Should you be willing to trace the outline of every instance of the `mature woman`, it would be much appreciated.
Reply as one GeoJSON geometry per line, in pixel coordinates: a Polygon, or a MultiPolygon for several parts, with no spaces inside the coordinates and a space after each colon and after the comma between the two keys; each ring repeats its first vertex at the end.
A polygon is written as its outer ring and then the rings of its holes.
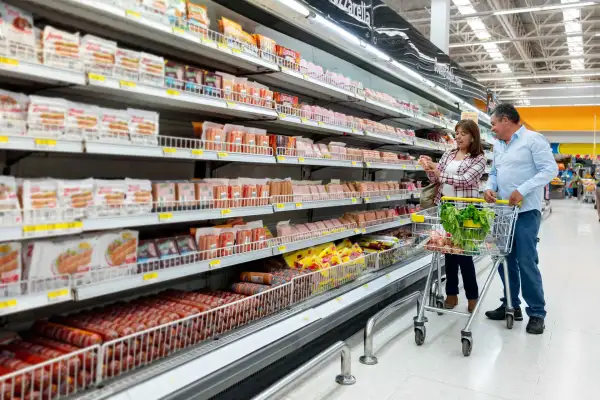
{"type": "MultiPolygon", "coordinates": [[[[479,128],[476,123],[470,120],[462,120],[455,126],[457,148],[444,153],[438,164],[433,163],[430,157],[422,156],[419,160],[426,171],[431,182],[438,185],[434,204],[439,204],[442,196],[452,197],[473,198],[480,198],[479,191],[480,178],[485,172],[486,162],[481,141],[479,128]]],[[[472,312],[478,300],[478,288],[473,260],[472,256],[445,254],[446,278],[446,292],[445,307],[452,310],[458,303],[458,275],[459,267],[461,272],[465,291],[468,302],[468,311],[472,312]]]]}

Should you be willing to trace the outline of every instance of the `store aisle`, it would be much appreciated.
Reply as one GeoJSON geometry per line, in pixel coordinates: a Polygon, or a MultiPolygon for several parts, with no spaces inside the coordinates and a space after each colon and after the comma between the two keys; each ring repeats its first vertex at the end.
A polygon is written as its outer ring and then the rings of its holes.
{"type": "MultiPolygon", "coordinates": [[[[472,355],[466,359],[461,353],[460,332],[466,320],[448,316],[429,315],[426,343],[421,347],[415,346],[412,322],[415,306],[402,311],[402,317],[393,319],[379,329],[374,341],[379,364],[370,367],[361,364],[357,361],[362,352],[362,331],[347,340],[352,352],[352,371],[358,381],[355,385],[343,387],[336,384],[333,379],[339,371],[339,359],[333,360],[284,396],[284,400],[393,400],[431,399],[460,400],[524,399],[530,400],[575,399],[597,399],[600,391],[600,320],[597,316],[598,284],[600,277],[600,225],[592,205],[578,203],[574,200],[553,201],[553,214],[543,222],[540,237],[540,256],[546,292],[548,314],[545,334],[536,337],[525,333],[526,321],[516,322],[513,331],[506,330],[505,323],[486,320],[483,313],[473,327],[474,345],[472,355]]],[[[502,284],[497,278],[484,302],[484,311],[497,307],[502,284]]],[[[487,259],[479,264],[479,279],[483,280],[491,261],[487,259]]],[[[461,296],[459,307],[466,309],[466,300],[461,296]]]]}

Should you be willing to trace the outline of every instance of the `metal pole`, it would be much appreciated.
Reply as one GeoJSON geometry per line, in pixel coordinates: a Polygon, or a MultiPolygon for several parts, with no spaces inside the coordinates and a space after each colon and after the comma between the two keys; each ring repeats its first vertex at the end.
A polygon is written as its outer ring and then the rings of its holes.
{"type": "Polygon", "coordinates": [[[370,318],[367,323],[364,332],[364,355],[359,358],[359,360],[362,364],[369,365],[373,365],[378,363],[377,359],[373,354],[373,339],[375,327],[378,322],[397,310],[403,304],[416,298],[418,299],[422,294],[418,291],[411,294],[400,299],[394,302],[383,309],[370,318]]]}
{"type": "Polygon", "coordinates": [[[253,398],[252,400],[267,400],[275,398],[282,392],[290,386],[299,382],[302,377],[320,365],[332,356],[341,352],[341,374],[335,377],[337,383],[344,385],[350,385],[356,382],[355,378],[351,374],[351,355],[348,347],[344,342],[339,341],[314,358],[304,364],[294,371],[278,381],[273,385],[253,398]]]}

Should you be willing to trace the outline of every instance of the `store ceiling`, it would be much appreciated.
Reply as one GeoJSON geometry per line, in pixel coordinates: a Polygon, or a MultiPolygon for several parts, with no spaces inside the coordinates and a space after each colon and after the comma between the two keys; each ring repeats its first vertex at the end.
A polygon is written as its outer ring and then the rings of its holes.
{"type": "MultiPolygon", "coordinates": [[[[450,48],[449,52],[452,59],[461,65],[474,76],[498,94],[500,99],[519,105],[553,105],[600,104],[600,1],[554,0],[451,0],[450,48]],[[551,102],[548,98],[548,90],[556,91],[556,86],[560,92],[558,97],[553,94],[551,102]]],[[[428,38],[430,29],[430,0],[385,0],[428,38]]]]}

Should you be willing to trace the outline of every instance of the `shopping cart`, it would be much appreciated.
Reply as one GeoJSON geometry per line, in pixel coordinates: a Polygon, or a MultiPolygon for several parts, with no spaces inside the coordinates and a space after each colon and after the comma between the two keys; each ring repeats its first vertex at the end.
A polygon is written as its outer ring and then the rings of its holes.
{"type": "Polygon", "coordinates": [[[588,182],[584,182],[582,186],[583,188],[583,192],[582,201],[585,203],[595,203],[596,185],[595,181],[592,180],[588,182]]]}
{"type": "Polygon", "coordinates": [[[422,345],[426,337],[425,323],[427,319],[424,315],[425,311],[458,315],[469,317],[467,323],[461,333],[462,350],[464,356],[469,356],[472,350],[473,340],[470,327],[491,284],[499,265],[503,265],[506,288],[506,323],[508,329],[512,329],[514,321],[514,310],[512,306],[508,275],[508,268],[505,256],[511,251],[515,225],[519,209],[508,205],[508,201],[500,200],[490,205],[482,199],[475,199],[443,197],[441,205],[412,214],[413,232],[420,244],[427,250],[432,251],[433,255],[424,291],[418,307],[418,316],[414,319],[415,341],[417,345],[422,345]],[[482,289],[476,306],[472,313],[453,311],[444,308],[444,297],[441,290],[441,253],[474,256],[490,255],[494,263],[482,289]],[[437,270],[437,281],[434,285],[434,274],[437,270]]]}

